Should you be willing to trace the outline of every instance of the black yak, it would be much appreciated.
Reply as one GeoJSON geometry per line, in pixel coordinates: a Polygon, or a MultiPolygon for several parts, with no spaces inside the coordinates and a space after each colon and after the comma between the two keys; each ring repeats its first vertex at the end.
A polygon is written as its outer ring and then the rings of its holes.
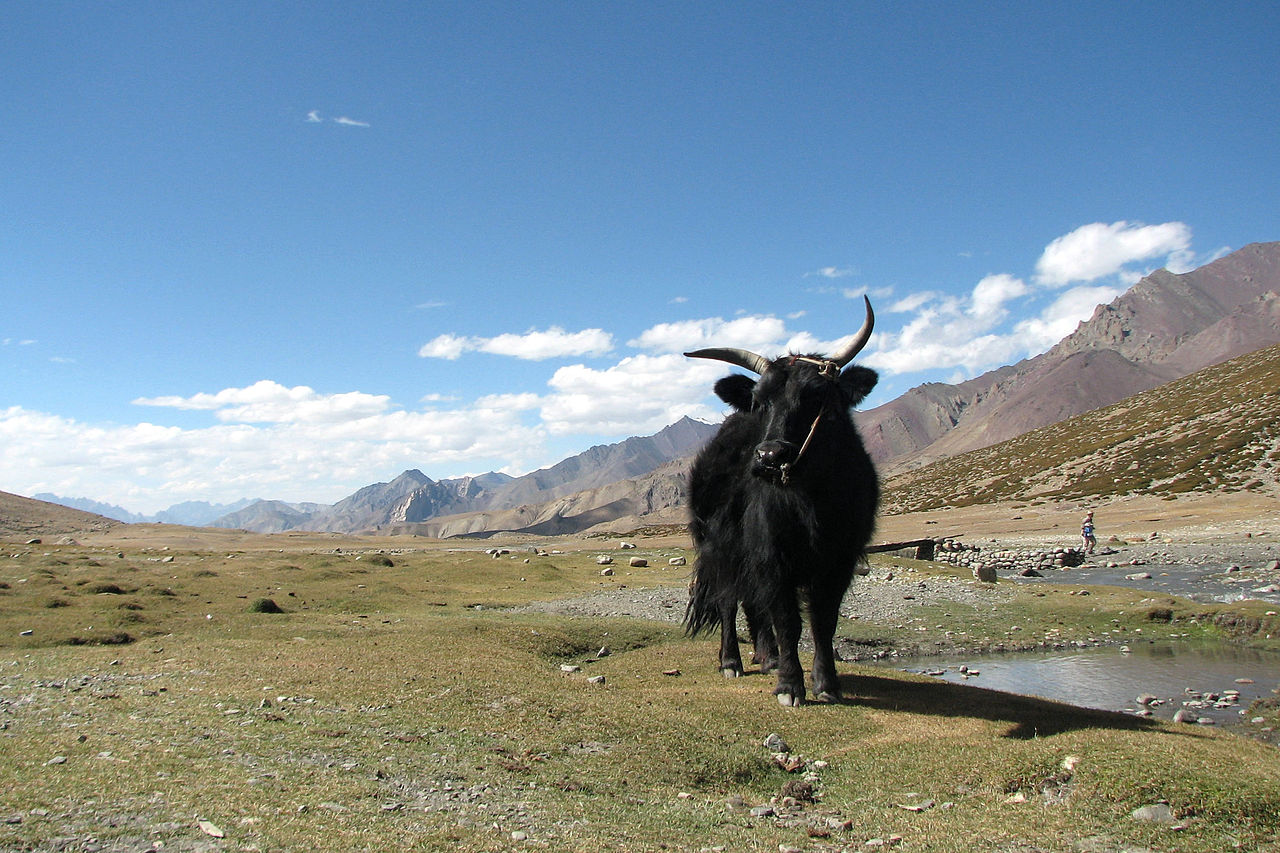
{"type": "Polygon", "coordinates": [[[849,413],[877,384],[876,372],[849,362],[866,344],[875,321],[870,303],[865,297],[866,315],[862,327],[849,344],[833,356],[788,355],[771,361],[746,350],[718,348],[693,351],[686,356],[724,361],[759,374],[758,380],[736,373],[717,381],[714,392],[735,410],[695,460],[690,475],[691,534],[698,551],[685,621],[689,634],[721,627],[720,668],[726,676],[742,676],[743,668],[736,627],[737,609],[742,604],[754,648],[754,659],[764,673],[777,669],[776,695],[782,705],[800,705],[806,697],[805,680],[797,649],[801,631],[800,599],[806,599],[814,645],[813,692],[818,701],[835,702],[841,698],[832,645],[841,602],[872,533],[879,494],[878,479],[849,413]]]}

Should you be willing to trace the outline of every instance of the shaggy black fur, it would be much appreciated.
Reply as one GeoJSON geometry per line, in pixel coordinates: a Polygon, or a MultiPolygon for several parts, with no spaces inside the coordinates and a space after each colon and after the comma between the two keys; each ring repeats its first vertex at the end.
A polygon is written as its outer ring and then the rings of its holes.
{"type": "Polygon", "coordinates": [[[715,393],[736,410],[694,461],[690,478],[691,532],[699,552],[685,622],[690,634],[721,627],[720,667],[727,677],[744,673],[736,629],[737,607],[743,606],[754,649],[753,659],[765,673],[777,669],[776,693],[783,704],[800,704],[805,698],[804,674],[796,651],[801,631],[800,602],[806,601],[815,646],[813,685],[815,697],[827,702],[841,698],[832,645],[839,607],[872,533],[879,492],[877,476],[854,426],[849,412],[877,383],[875,371],[851,365],[836,376],[823,376],[815,363],[821,356],[785,357],[773,361],[757,382],[741,374],[717,381],[715,393]],[[809,446],[799,453],[812,430],[809,446]]]}

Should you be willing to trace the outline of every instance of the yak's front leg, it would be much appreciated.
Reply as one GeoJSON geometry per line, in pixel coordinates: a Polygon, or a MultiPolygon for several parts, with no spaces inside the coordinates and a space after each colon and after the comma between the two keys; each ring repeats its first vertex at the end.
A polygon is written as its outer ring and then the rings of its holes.
{"type": "Polygon", "coordinates": [[[741,677],[744,673],[744,669],[737,632],[737,599],[725,599],[719,603],[719,617],[721,629],[720,670],[725,678],[741,677]]]}
{"type": "Polygon", "coordinates": [[[794,591],[781,593],[772,606],[773,623],[778,647],[778,667],[777,684],[774,692],[780,704],[787,706],[798,706],[804,703],[805,695],[804,673],[799,659],[798,648],[801,630],[801,619],[794,591]]]}
{"type": "Polygon", "coordinates": [[[813,683],[815,699],[821,702],[838,702],[842,696],[835,664],[835,657],[833,643],[838,620],[840,600],[836,600],[810,604],[810,623],[814,642],[813,683]]]}

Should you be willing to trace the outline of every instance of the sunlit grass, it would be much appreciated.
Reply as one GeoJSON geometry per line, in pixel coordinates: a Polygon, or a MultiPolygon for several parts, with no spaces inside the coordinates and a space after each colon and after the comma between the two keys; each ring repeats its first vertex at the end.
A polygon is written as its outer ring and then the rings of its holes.
{"type": "MultiPolygon", "coordinates": [[[[0,815],[22,818],[0,825],[0,849],[44,849],[70,837],[137,850],[157,840],[178,848],[211,840],[196,819],[216,825],[228,849],[660,850],[861,849],[867,840],[901,837],[904,850],[1075,850],[1086,838],[1163,850],[1266,849],[1280,828],[1280,777],[1274,748],[1225,733],[1165,724],[849,664],[840,666],[848,703],[781,709],[766,675],[724,680],[712,665],[713,641],[685,639],[678,625],[623,618],[595,619],[510,611],[507,606],[607,589],[687,583],[687,569],[666,566],[666,550],[650,549],[650,566],[602,576],[591,551],[545,556],[435,550],[389,554],[391,567],[348,553],[101,552],[68,547],[31,551],[0,565],[0,773],[0,815]],[[809,763],[816,802],[783,804],[783,789],[803,777],[779,767],[762,742],[776,731],[809,763]],[[1163,799],[1178,812],[1180,830],[1133,821],[1132,809],[1163,799]],[[133,638],[123,645],[69,645],[70,640],[123,631],[133,638]],[[1065,798],[1047,805],[1045,786],[1065,785],[1065,798]],[[259,612],[253,604],[268,597],[285,612],[259,612]],[[772,803],[779,814],[753,817],[749,808],[772,803]]],[[[1000,613],[930,612],[928,619],[961,621],[998,638],[1012,624],[1095,632],[1150,624],[1135,601],[1060,594],[1013,599],[1000,613]]]]}

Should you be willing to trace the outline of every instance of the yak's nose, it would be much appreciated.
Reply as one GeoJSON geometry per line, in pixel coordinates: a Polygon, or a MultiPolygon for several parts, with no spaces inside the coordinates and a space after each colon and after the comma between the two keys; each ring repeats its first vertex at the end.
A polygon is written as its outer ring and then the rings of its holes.
{"type": "Polygon", "coordinates": [[[791,443],[780,441],[766,441],[757,446],[755,452],[754,469],[757,474],[777,473],[787,464],[795,460],[796,450],[791,443]]]}

